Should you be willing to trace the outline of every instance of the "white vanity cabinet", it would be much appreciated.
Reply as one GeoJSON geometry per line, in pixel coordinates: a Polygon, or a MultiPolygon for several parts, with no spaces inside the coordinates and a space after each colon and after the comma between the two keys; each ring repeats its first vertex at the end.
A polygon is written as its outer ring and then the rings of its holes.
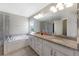
{"type": "MultiPolygon", "coordinates": [[[[33,36],[29,36],[31,37],[31,47],[35,50],[38,55],[43,56],[74,56],[74,52],[75,53],[77,53],[73,50],[73,49],[65,47],[65,46],[60,45],[53,42],[50,42],[38,37],[33,36]]],[[[76,55],[78,54],[75,54],[76,55]]]]}

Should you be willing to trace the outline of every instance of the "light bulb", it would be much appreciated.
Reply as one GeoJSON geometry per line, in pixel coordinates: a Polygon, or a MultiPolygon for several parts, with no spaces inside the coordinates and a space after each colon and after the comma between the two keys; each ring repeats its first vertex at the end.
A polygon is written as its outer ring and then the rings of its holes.
{"type": "Polygon", "coordinates": [[[57,9],[58,7],[58,10],[63,10],[64,9],[64,5],[62,3],[58,3],[56,6],[57,9]]]}
{"type": "Polygon", "coordinates": [[[52,6],[51,8],[50,6],[50,11],[55,12],[53,13],[57,12],[57,11],[56,7],[52,6]]]}
{"type": "Polygon", "coordinates": [[[36,19],[38,19],[43,17],[43,14],[39,14],[33,17],[36,19]]]}

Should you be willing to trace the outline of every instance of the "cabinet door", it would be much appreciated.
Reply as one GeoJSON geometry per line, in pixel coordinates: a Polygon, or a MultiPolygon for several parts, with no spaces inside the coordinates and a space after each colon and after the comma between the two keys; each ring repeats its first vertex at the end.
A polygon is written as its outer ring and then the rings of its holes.
{"type": "Polygon", "coordinates": [[[51,51],[52,52],[49,42],[48,42],[44,40],[43,41],[43,56],[51,56],[52,55],[51,51]]]}
{"type": "Polygon", "coordinates": [[[35,47],[33,49],[37,52],[36,48],[37,48],[36,42],[37,44],[37,38],[35,37],[32,38],[34,43],[33,46],[35,47]]]}
{"type": "Polygon", "coordinates": [[[42,44],[42,39],[38,38],[36,40],[36,46],[35,44],[36,52],[40,55],[42,55],[42,46],[43,42],[42,44]]]}
{"type": "Polygon", "coordinates": [[[30,36],[30,38],[31,44],[30,42],[31,46],[32,48],[34,44],[33,38],[34,40],[33,36],[30,36]]]}
{"type": "Polygon", "coordinates": [[[29,39],[30,45],[33,49],[34,47],[34,40],[33,36],[31,36],[29,37],[30,41],[29,39]]]}
{"type": "Polygon", "coordinates": [[[43,48],[43,56],[51,56],[52,55],[51,50],[51,48],[47,46],[44,45],[43,48]]]}

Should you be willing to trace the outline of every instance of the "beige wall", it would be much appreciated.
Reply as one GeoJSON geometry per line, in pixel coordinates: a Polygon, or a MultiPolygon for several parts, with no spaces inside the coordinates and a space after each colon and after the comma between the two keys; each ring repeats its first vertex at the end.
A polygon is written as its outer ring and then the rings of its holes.
{"type": "Polygon", "coordinates": [[[9,34],[27,34],[28,32],[28,19],[26,17],[14,15],[10,14],[9,23],[9,34]]]}

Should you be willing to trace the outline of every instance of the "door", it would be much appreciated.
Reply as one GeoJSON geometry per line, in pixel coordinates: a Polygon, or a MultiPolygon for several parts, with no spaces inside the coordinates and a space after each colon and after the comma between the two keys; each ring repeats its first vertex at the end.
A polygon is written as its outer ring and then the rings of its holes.
{"type": "Polygon", "coordinates": [[[67,20],[63,20],[63,35],[67,35],[67,20]]]}

